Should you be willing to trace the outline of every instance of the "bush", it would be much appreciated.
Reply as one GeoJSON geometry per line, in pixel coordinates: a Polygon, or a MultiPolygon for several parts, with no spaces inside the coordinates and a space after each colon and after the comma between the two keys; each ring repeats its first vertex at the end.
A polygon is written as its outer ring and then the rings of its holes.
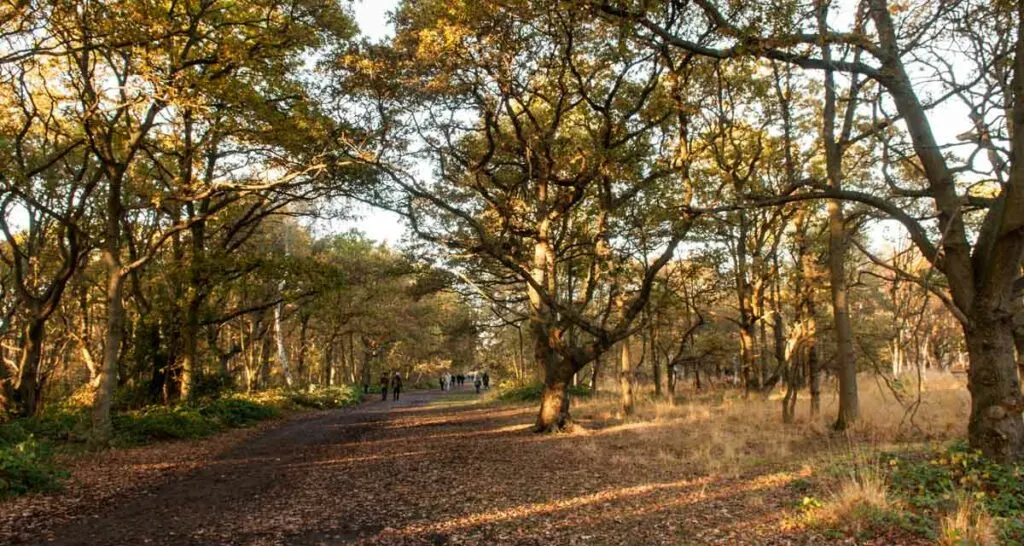
{"type": "Polygon", "coordinates": [[[22,420],[22,425],[32,434],[40,438],[57,442],[75,441],[82,438],[89,423],[89,418],[87,410],[83,408],[55,408],[45,412],[39,416],[22,420]]]}
{"type": "Polygon", "coordinates": [[[228,427],[242,427],[256,422],[273,418],[280,414],[279,410],[275,407],[258,403],[244,398],[234,397],[215,400],[199,408],[200,415],[228,427]]]}
{"type": "Polygon", "coordinates": [[[305,391],[287,391],[287,396],[291,407],[322,410],[327,409],[346,407],[357,404],[362,400],[361,390],[354,386],[318,387],[305,391]]]}
{"type": "MultiPolygon", "coordinates": [[[[311,388],[307,391],[277,390],[248,395],[236,395],[174,407],[152,406],[130,411],[119,411],[112,416],[115,445],[132,446],[158,441],[206,437],[228,428],[240,427],[276,417],[284,410],[301,409],[324,409],[351,406],[363,400],[360,388],[353,386],[311,388]]],[[[89,422],[87,409],[75,406],[53,408],[36,417],[18,419],[0,426],[0,496],[15,495],[56,487],[62,475],[51,463],[53,445],[65,446],[70,442],[85,439],[89,422]]]]}
{"type": "Polygon", "coordinates": [[[115,443],[123,445],[137,445],[153,441],[205,437],[221,430],[223,426],[215,420],[204,416],[198,408],[184,406],[175,408],[154,406],[141,410],[128,412],[113,416],[112,422],[114,430],[115,443]]]}
{"type": "MultiPolygon", "coordinates": [[[[516,402],[536,401],[540,400],[544,389],[544,385],[540,383],[532,383],[530,384],[515,386],[507,386],[503,385],[499,390],[498,399],[503,401],[516,402]]],[[[570,395],[576,397],[587,397],[591,395],[591,391],[585,386],[580,385],[578,386],[570,386],[568,390],[570,395]]]]}
{"type": "Polygon", "coordinates": [[[23,494],[30,491],[49,490],[59,486],[59,478],[63,477],[64,473],[55,469],[52,463],[51,451],[46,443],[37,441],[35,438],[29,437],[19,442],[5,444],[0,441],[0,497],[23,494]]]}

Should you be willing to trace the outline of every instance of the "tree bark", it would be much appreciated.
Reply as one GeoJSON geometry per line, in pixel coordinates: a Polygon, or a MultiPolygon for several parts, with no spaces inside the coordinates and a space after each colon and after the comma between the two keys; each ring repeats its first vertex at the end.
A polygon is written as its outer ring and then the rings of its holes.
{"type": "Polygon", "coordinates": [[[1014,461],[1024,458],[1024,421],[1021,414],[1024,409],[1024,397],[1021,392],[1014,354],[1014,343],[1011,317],[994,309],[979,306],[971,316],[971,324],[964,328],[970,360],[968,388],[971,394],[971,411],[969,425],[969,437],[971,445],[980,449],[988,456],[1000,461],[1014,461]]]}
{"type": "Polygon", "coordinates": [[[1016,294],[1013,320],[1013,337],[1016,350],[1016,355],[1019,379],[1024,381],[1024,297],[1016,294]]]}
{"type": "Polygon", "coordinates": [[[125,312],[123,301],[124,283],[126,277],[121,269],[119,258],[111,255],[109,251],[105,251],[105,258],[108,262],[109,268],[106,299],[107,305],[103,358],[98,377],[96,393],[92,413],[92,434],[94,442],[105,443],[109,440],[112,432],[111,421],[111,411],[118,370],[119,355],[124,332],[125,312]]]}
{"type": "Polygon", "coordinates": [[[663,394],[662,385],[662,374],[656,346],[656,330],[653,319],[649,322],[649,343],[651,363],[656,397],[661,398],[663,394]]]}
{"type": "Polygon", "coordinates": [[[675,399],[677,382],[676,372],[677,368],[674,364],[669,363],[667,366],[667,382],[668,396],[670,405],[675,406],[676,404],[676,397],[675,399]]]}
{"type": "MultiPolygon", "coordinates": [[[[293,387],[293,379],[290,368],[289,363],[283,328],[283,303],[279,303],[274,307],[275,339],[278,359],[286,385],[289,387],[293,387]]],[[[281,280],[278,287],[279,292],[282,292],[284,287],[284,281],[281,280]]]]}
{"type": "Polygon", "coordinates": [[[572,362],[557,355],[542,339],[537,339],[535,353],[537,360],[544,363],[545,370],[544,389],[542,394],[541,405],[534,428],[535,432],[554,432],[567,430],[571,428],[572,422],[569,412],[570,406],[570,399],[568,389],[576,370],[572,362]]]}
{"type": "Polygon", "coordinates": [[[39,408],[38,397],[41,386],[39,382],[39,373],[45,329],[45,320],[30,319],[24,329],[18,373],[14,391],[16,413],[23,416],[31,416],[36,414],[39,408]]]}
{"type": "Polygon", "coordinates": [[[299,342],[298,353],[296,363],[296,374],[307,383],[309,383],[306,365],[306,354],[307,352],[309,316],[302,316],[300,320],[299,342]]]}
{"type": "Polygon", "coordinates": [[[181,396],[182,400],[188,400],[192,397],[197,378],[200,374],[198,358],[199,314],[202,301],[195,292],[196,287],[191,287],[190,293],[181,330],[182,352],[181,381],[181,396]]]}
{"type": "Polygon", "coordinates": [[[635,411],[634,400],[632,386],[632,369],[631,354],[629,338],[622,339],[620,350],[620,407],[623,417],[628,417],[633,415],[635,411]]]}

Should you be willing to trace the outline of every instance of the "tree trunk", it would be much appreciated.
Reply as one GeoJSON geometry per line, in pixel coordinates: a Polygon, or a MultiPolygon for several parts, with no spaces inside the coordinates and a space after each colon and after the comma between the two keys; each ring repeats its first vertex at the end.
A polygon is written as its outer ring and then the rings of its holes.
{"type": "Polygon", "coordinates": [[[590,383],[591,392],[595,394],[598,392],[599,376],[600,370],[602,366],[603,362],[603,355],[597,358],[593,363],[592,367],[592,371],[590,383]]]}
{"type": "MultiPolygon", "coordinates": [[[[523,331],[521,326],[517,326],[518,342],[518,358],[517,381],[521,383],[523,382],[526,374],[525,356],[523,331]]],[[[594,373],[596,378],[597,373],[596,369],[594,373]]],[[[596,385],[595,388],[595,393],[596,391],[596,385]]]]}
{"type": "MultiPolygon", "coordinates": [[[[348,354],[349,371],[348,369],[350,383],[354,385],[357,381],[357,366],[355,354],[354,333],[349,331],[348,338],[348,346],[347,350],[348,354]]],[[[344,345],[342,350],[345,350],[344,345]]]]}
{"type": "MultiPolygon", "coordinates": [[[[756,366],[755,344],[756,330],[756,324],[754,315],[751,284],[748,280],[749,270],[747,256],[748,223],[745,212],[741,209],[738,213],[738,234],[736,246],[736,280],[737,300],[739,311],[740,343],[740,363],[745,395],[749,393],[752,381],[752,375],[756,366]]],[[[738,187],[737,193],[743,189],[738,187]]]]}
{"type": "Polygon", "coordinates": [[[308,332],[309,316],[303,316],[300,321],[299,343],[298,352],[296,363],[296,374],[308,383],[308,378],[306,366],[306,352],[307,354],[308,332]]]}
{"type": "MultiPolygon", "coordinates": [[[[284,334],[283,327],[283,303],[278,303],[274,308],[275,337],[278,359],[286,385],[289,387],[293,387],[293,379],[290,368],[284,334]]],[[[283,279],[278,286],[279,292],[283,291],[284,285],[283,279]]]]}
{"type": "Polygon", "coordinates": [[[550,364],[546,370],[540,410],[534,428],[535,432],[556,432],[570,429],[572,424],[570,413],[570,398],[568,390],[574,371],[573,363],[555,355],[552,355],[550,364]]]}
{"type": "Polygon", "coordinates": [[[199,316],[201,301],[197,294],[192,293],[189,297],[181,330],[182,353],[181,382],[181,397],[184,401],[192,398],[197,379],[200,374],[198,356],[199,316]]]}
{"type": "MultiPolygon", "coordinates": [[[[799,383],[793,380],[787,381],[786,389],[782,403],[782,415],[783,423],[790,424],[794,422],[795,418],[795,404],[799,387],[799,383]]],[[[789,373],[793,374],[792,369],[789,373]]]]}
{"type": "Polygon", "coordinates": [[[820,416],[821,406],[821,394],[822,372],[821,366],[818,357],[818,352],[815,340],[813,336],[809,341],[807,364],[809,379],[810,405],[810,414],[813,418],[820,416]]]}
{"type": "Polygon", "coordinates": [[[36,414],[39,408],[38,397],[40,387],[39,382],[39,370],[42,352],[42,347],[45,331],[45,320],[30,319],[24,330],[17,379],[14,391],[16,411],[21,416],[31,416],[36,414]]]}
{"type": "Polygon", "coordinates": [[[677,382],[676,372],[677,368],[675,364],[670,363],[667,367],[667,384],[669,401],[670,405],[675,406],[676,404],[676,397],[675,399],[677,382]]]}
{"type": "Polygon", "coordinates": [[[124,332],[125,312],[123,301],[124,282],[126,277],[120,267],[119,259],[113,256],[107,251],[105,257],[110,265],[106,298],[107,311],[103,352],[103,359],[99,372],[97,387],[92,414],[93,442],[104,443],[108,441],[112,433],[111,422],[111,411],[118,370],[118,360],[124,332]]]}
{"type": "Polygon", "coordinates": [[[656,347],[656,331],[652,320],[649,325],[650,355],[653,375],[653,379],[655,390],[655,395],[657,398],[661,398],[663,394],[662,389],[662,375],[656,347]]]}
{"type": "Polygon", "coordinates": [[[977,309],[971,318],[971,325],[964,328],[970,360],[968,387],[971,393],[971,412],[969,424],[970,445],[980,449],[988,456],[1003,463],[1024,459],[1024,421],[1021,414],[1024,409],[1024,397],[1021,392],[1014,356],[1014,343],[1011,317],[1003,317],[994,309],[977,309]]]}
{"type": "Polygon", "coordinates": [[[756,325],[752,320],[746,319],[741,319],[743,323],[740,332],[741,364],[740,372],[744,386],[744,392],[748,394],[754,380],[752,374],[756,367],[756,356],[754,347],[756,332],[756,325]]]}
{"type": "Polygon", "coordinates": [[[362,380],[364,391],[366,391],[370,384],[370,365],[371,353],[369,348],[364,345],[362,356],[362,380]]]}
{"type": "Polygon", "coordinates": [[[323,357],[323,372],[322,381],[329,386],[334,386],[336,379],[336,368],[334,364],[334,347],[335,343],[333,341],[327,343],[323,357]]]}
{"type": "Polygon", "coordinates": [[[5,348],[0,344],[0,414],[14,410],[14,396],[15,398],[13,383],[9,375],[8,368],[3,362],[5,355],[5,348]]]}
{"type": "Polygon", "coordinates": [[[852,335],[852,326],[850,322],[845,273],[845,232],[843,215],[839,201],[831,200],[828,205],[830,221],[829,262],[832,300],[837,342],[837,374],[839,382],[839,409],[834,428],[838,430],[844,430],[858,418],[859,406],[856,363],[853,352],[852,335]]]}
{"type": "Polygon", "coordinates": [[[629,338],[622,339],[620,350],[620,406],[623,417],[628,417],[633,415],[635,410],[632,387],[632,365],[629,338]]]}
{"type": "Polygon", "coordinates": [[[269,332],[264,331],[262,336],[261,349],[259,361],[259,372],[257,375],[258,387],[266,389],[270,386],[270,379],[271,373],[270,358],[272,350],[269,332]]]}

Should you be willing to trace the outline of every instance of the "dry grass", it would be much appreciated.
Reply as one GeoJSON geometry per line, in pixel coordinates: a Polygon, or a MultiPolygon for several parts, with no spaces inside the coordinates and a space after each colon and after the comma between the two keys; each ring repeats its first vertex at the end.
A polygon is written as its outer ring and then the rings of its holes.
{"type": "Polygon", "coordinates": [[[858,466],[836,485],[822,509],[812,514],[817,524],[833,528],[845,529],[849,533],[855,535],[886,520],[886,516],[899,511],[899,505],[890,499],[887,484],[883,473],[879,468],[872,466],[858,466]]]}
{"type": "Polygon", "coordinates": [[[941,522],[941,533],[938,542],[943,546],[986,546],[998,544],[993,520],[973,497],[969,495],[963,495],[958,499],[956,511],[944,517],[941,522]]]}
{"type": "MultiPolygon", "coordinates": [[[[821,454],[828,457],[866,448],[872,451],[899,443],[945,440],[965,436],[969,399],[963,379],[947,374],[933,374],[925,378],[920,402],[913,411],[907,411],[884,384],[867,375],[860,376],[861,419],[844,435],[835,435],[829,429],[837,408],[835,393],[823,392],[821,416],[811,418],[806,392],[799,399],[795,424],[783,424],[781,417],[781,392],[773,392],[767,397],[755,393],[745,400],[741,392],[726,390],[680,392],[677,405],[641,397],[634,416],[626,420],[618,419],[618,397],[611,393],[576,402],[573,409],[574,417],[590,429],[595,438],[580,442],[584,452],[612,460],[645,461],[639,464],[684,464],[701,473],[739,475],[753,467],[766,464],[791,463],[821,454]]],[[[912,385],[904,400],[916,400],[916,386],[912,385]]]]}
{"type": "Polygon", "coordinates": [[[888,510],[893,506],[888,496],[888,488],[884,478],[884,474],[877,468],[868,466],[859,468],[849,474],[848,479],[843,480],[838,488],[832,495],[829,505],[833,507],[837,516],[841,518],[853,513],[863,507],[869,507],[873,509],[888,510]]]}

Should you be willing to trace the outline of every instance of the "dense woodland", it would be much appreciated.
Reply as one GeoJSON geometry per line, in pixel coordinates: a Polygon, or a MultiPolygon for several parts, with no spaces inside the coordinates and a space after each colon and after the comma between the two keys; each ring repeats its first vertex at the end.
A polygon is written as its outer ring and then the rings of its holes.
{"type": "Polygon", "coordinates": [[[45,2],[14,0],[0,4],[0,358],[0,416],[31,416],[68,402],[90,405],[93,439],[109,437],[112,412],[154,404],[174,405],[231,391],[374,383],[381,372],[401,371],[410,383],[434,384],[443,372],[487,369],[498,381],[544,384],[535,429],[548,432],[571,427],[570,384],[617,392],[626,417],[640,395],[675,399],[677,389],[728,387],[756,397],[781,390],[780,421],[820,412],[821,392],[839,391],[834,428],[842,431],[858,419],[858,381],[886,381],[910,408],[925,369],[965,373],[971,397],[969,443],[997,461],[1024,459],[1024,405],[1017,362],[1024,362],[1024,166],[1024,19],[1020,2],[980,0],[719,2],[714,0],[621,1],[406,0],[393,15],[394,37],[375,43],[361,37],[346,3],[314,0],[45,2]],[[356,202],[400,214],[410,234],[398,251],[356,234],[324,231],[322,221],[349,217],[356,202]]]}

